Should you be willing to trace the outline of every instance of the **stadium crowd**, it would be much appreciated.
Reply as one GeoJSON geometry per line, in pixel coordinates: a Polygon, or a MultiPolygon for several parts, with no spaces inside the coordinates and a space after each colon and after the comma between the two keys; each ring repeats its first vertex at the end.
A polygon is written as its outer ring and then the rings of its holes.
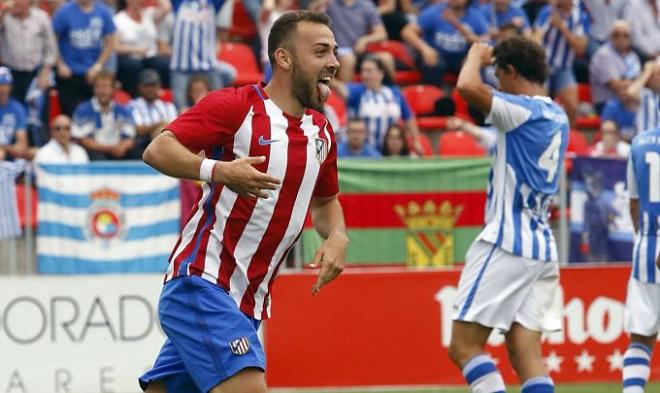
{"type": "MultiPolygon", "coordinates": [[[[332,17],[341,68],[333,85],[335,93],[326,104],[326,113],[335,125],[342,157],[368,156],[484,155],[492,146],[491,129],[455,93],[453,86],[470,44],[481,40],[494,42],[513,35],[526,35],[545,46],[550,75],[546,88],[567,112],[573,129],[571,142],[576,153],[625,157],[633,135],[660,124],[658,97],[660,90],[660,4],[652,0],[554,0],[548,1],[476,0],[302,0],[224,0],[84,0],[58,1],[8,0],[0,4],[0,157],[4,160],[19,158],[49,162],[80,162],[85,155],[71,152],[68,146],[82,146],[90,160],[139,159],[145,147],[162,127],[212,89],[267,80],[271,69],[264,49],[268,32],[277,17],[294,8],[322,10],[332,17]],[[426,130],[450,130],[444,134],[467,133],[469,142],[452,146],[448,134],[440,137],[440,149],[434,149],[426,130]]],[[[496,87],[494,69],[486,70],[483,77],[496,87]]]]}

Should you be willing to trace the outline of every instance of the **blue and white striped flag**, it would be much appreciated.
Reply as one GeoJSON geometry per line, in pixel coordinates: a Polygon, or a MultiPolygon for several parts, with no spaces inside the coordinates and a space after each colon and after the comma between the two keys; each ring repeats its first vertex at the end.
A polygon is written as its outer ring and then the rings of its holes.
{"type": "Polygon", "coordinates": [[[99,273],[122,272],[163,272],[167,269],[169,255],[178,237],[180,213],[179,181],[162,175],[141,162],[99,162],[86,165],[42,165],[37,168],[38,190],[38,212],[37,253],[39,273],[99,273]]]}

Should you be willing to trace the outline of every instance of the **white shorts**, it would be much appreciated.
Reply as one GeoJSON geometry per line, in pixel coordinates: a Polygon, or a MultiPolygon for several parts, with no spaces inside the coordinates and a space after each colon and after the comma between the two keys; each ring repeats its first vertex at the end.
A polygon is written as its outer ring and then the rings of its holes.
{"type": "Polygon", "coordinates": [[[546,262],[515,256],[490,243],[480,240],[473,243],[466,254],[465,265],[460,277],[457,296],[454,305],[454,320],[474,322],[506,332],[515,321],[528,329],[541,332],[553,332],[561,329],[561,305],[558,297],[559,269],[557,262],[546,262]]]}
{"type": "Polygon", "coordinates": [[[660,331],[660,284],[639,281],[631,277],[628,282],[627,293],[624,315],[624,327],[626,332],[644,336],[654,336],[660,331]]]}

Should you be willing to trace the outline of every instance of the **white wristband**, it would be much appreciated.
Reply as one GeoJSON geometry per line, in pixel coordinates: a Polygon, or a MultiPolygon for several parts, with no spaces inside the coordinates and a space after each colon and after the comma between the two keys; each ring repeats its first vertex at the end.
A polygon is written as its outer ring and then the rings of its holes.
{"type": "Polygon", "coordinates": [[[200,165],[199,174],[200,180],[210,183],[214,180],[212,178],[213,176],[213,170],[215,165],[217,161],[210,159],[204,159],[200,165]]]}

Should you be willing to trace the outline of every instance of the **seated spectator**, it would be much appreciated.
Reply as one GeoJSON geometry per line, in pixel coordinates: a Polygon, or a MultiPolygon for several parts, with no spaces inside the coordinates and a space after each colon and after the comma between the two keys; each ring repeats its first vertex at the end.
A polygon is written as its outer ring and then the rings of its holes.
{"type": "Polygon", "coordinates": [[[0,57],[4,65],[10,68],[13,78],[12,97],[22,103],[26,103],[26,95],[31,82],[36,78],[38,87],[43,90],[50,86],[49,77],[55,63],[57,55],[57,44],[49,15],[44,11],[34,6],[32,0],[15,0],[12,7],[8,9],[0,6],[0,57]]]}
{"type": "MultiPolygon", "coordinates": [[[[351,82],[354,78],[356,66],[360,63],[358,58],[364,56],[368,44],[375,42],[386,40],[387,34],[377,9],[370,0],[328,0],[326,12],[333,21],[332,27],[338,46],[338,59],[340,63],[340,68],[336,76],[340,80],[344,82],[351,82]]],[[[394,72],[394,60],[389,53],[381,53],[379,55],[390,71],[394,72]]]]}
{"type": "Polygon", "coordinates": [[[444,73],[448,71],[453,72],[458,72],[470,46],[475,42],[488,40],[488,24],[480,11],[472,7],[467,7],[467,0],[447,0],[446,3],[433,4],[421,12],[416,23],[411,23],[404,28],[401,34],[404,40],[420,53],[419,66],[422,76],[423,83],[441,86],[444,73]]]}
{"type": "Polygon", "coordinates": [[[61,6],[53,16],[53,27],[58,40],[60,57],[57,66],[57,85],[61,109],[64,114],[71,116],[77,105],[92,96],[92,90],[90,85],[96,74],[101,71],[113,52],[115,45],[115,28],[110,11],[103,3],[92,0],[73,0],[61,6]]]}
{"type": "Polygon", "coordinates": [[[52,121],[50,125],[50,140],[43,147],[39,148],[34,158],[34,162],[41,164],[83,164],[89,161],[87,153],[83,148],[72,141],[71,136],[71,119],[65,115],[58,115],[52,121]]]}
{"type": "Polygon", "coordinates": [[[358,117],[364,119],[367,124],[367,144],[380,151],[383,147],[384,136],[389,126],[402,120],[405,122],[407,131],[411,133],[415,141],[415,151],[421,154],[422,148],[415,116],[397,86],[390,86],[390,79],[384,64],[379,58],[371,55],[364,58],[361,67],[361,83],[350,83],[346,85],[338,84],[338,92],[347,99],[347,108],[351,117],[358,117]]]}
{"type": "Polygon", "coordinates": [[[161,88],[161,81],[159,75],[155,70],[149,69],[145,69],[138,75],[138,87],[139,97],[133,100],[130,105],[135,123],[135,127],[137,136],[135,149],[137,157],[141,157],[144,150],[154,137],[156,137],[166,125],[170,123],[177,115],[177,111],[173,104],[159,99],[158,95],[161,88]]]}
{"type": "Polygon", "coordinates": [[[155,69],[160,75],[161,80],[169,88],[169,69],[168,58],[159,56],[157,26],[171,10],[170,0],[158,0],[155,7],[145,7],[144,0],[119,0],[118,5],[119,12],[112,18],[117,28],[117,49],[118,58],[117,79],[121,82],[122,88],[135,97],[137,93],[137,77],[141,70],[148,68],[155,69]]]}
{"type": "Polygon", "coordinates": [[[207,78],[203,75],[194,75],[189,81],[186,91],[186,100],[187,106],[185,107],[190,107],[194,105],[211,91],[211,84],[207,78]]]}
{"type": "Polygon", "coordinates": [[[633,46],[640,54],[643,60],[650,60],[655,58],[660,55],[660,19],[658,16],[660,12],[656,0],[630,0],[624,10],[624,18],[629,22],[632,29],[632,40],[633,46]]]}
{"type": "Polygon", "coordinates": [[[632,50],[629,23],[619,19],[613,25],[609,41],[598,49],[590,61],[589,69],[592,97],[593,102],[599,114],[607,100],[616,97],[622,98],[631,80],[639,76],[641,65],[637,54],[632,50]]]}
{"type": "Polygon", "coordinates": [[[381,158],[381,153],[366,142],[367,138],[367,129],[364,120],[357,118],[351,118],[348,123],[345,141],[339,143],[337,147],[337,155],[342,158],[351,157],[355,158],[359,157],[366,158],[364,157],[381,158]]]}
{"type": "Polygon", "coordinates": [[[28,158],[28,137],[26,127],[26,115],[24,107],[16,100],[10,96],[12,87],[12,75],[10,70],[5,67],[0,67],[0,160],[11,160],[15,158],[28,158]]]}
{"type": "Polygon", "coordinates": [[[488,24],[491,30],[491,38],[497,38],[499,29],[506,25],[511,24],[517,28],[526,36],[532,35],[529,21],[525,12],[520,8],[513,5],[511,0],[492,0],[490,3],[481,4],[479,8],[488,24]]]}
{"type": "Polygon", "coordinates": [[[540,12],[534,24],[534,34],[536,39],[546,50],[546,61],[549,67],[548,85],[550,94],[554,97],[559,97],[569,119],[571,127],[574,128],[577,113],[578,101],[577,83],[573,70],[573,63],[576,56],[581,56],[586,52],[588,25],[588,16],[582,11],[580,6],[572,0],[556,0],[550,5],[545,6],[540,12]]]}
{"type": "Polygon", "coordinates": [[[405,157],[416,156],[415,154],[411,154],[404,131],[396,124],[391,124],[385,134],[382,155],[386,157],[405,157]]]}
{"type": "Polygon", "coordinates": [[[95,77],[93,83],[94,98],[80,104],[76,110],[73,119],[73,126],[72,133],[73,137],[80,140],[80,144],[86,149],[91,160],[136,159],[141,157],[129,154],[135,143],[135,130],[134,121],[129,109],[113,101],[114,83],[114,76],[106,71],[101,71],[95,77]]]}
{"type": "Polygon", "coordinates": [[[602,122],[600,128],[602,139],[596,143],[591,153],[591,156],[605,158],[614,158],[627,159],[630,152],[630,144],[622,140],[619,130],[615,122],[608,120],[602,122]]]}

